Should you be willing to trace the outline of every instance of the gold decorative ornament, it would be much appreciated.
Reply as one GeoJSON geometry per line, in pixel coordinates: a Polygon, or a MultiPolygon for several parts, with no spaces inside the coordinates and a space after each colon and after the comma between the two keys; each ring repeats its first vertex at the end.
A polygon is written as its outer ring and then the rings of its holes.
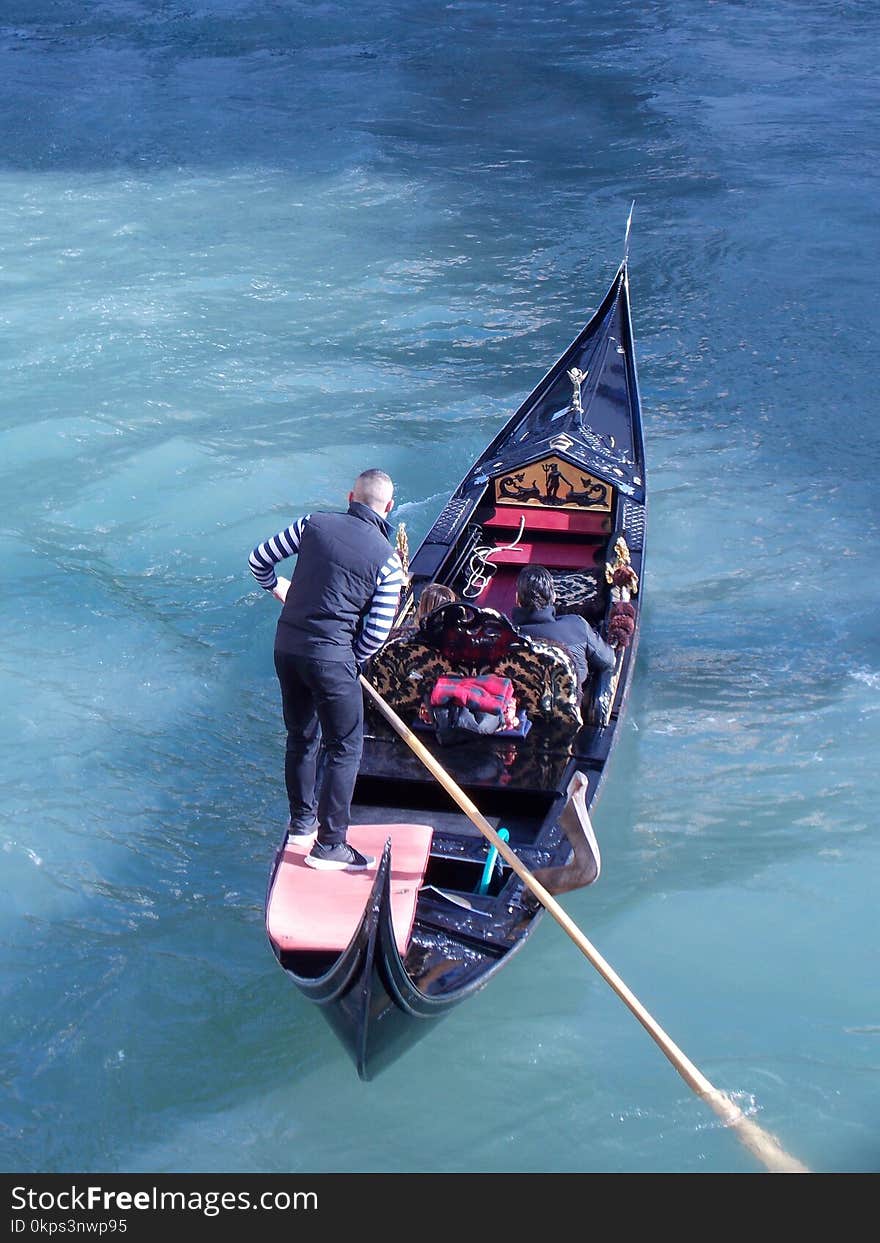
{"type": "Polygon", "coordinates": [[[622,534],[614,543],[614,560],[606,563],[606,581],[610,586],[611,603],[607,625],[607,637],[609,642],[619,653],[630,644],[635,630],[636,618],[635,608],[631,603],[631,597],[638,592],[638,576],[632,567],[630,553],[622,534]]]}
{"type": "Polygon", "coordinates": [[[638,577],[631,565],[631,556],[625,539],[621,534],[616,541],[614,547],[615,561],[606,563],[605,576],[607,581],[612,587],[612,598],[627,600],[638,592],[638,577]],[[621,591],[625,591],[626,595],[614,594],[621,591]]]}
{"type": "Polygon", "coordinates": [[[405,576],[408,572],[409,564],[409,551],[408,540],[405,522],[400,522],[397,527],[396,536],[396,548],[405,576]]]}

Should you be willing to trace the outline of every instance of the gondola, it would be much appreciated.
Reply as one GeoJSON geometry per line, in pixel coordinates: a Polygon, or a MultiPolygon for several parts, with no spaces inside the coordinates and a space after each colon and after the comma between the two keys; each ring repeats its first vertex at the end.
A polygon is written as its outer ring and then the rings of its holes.
{"type": "Polygon", "coordinates": [[[526,942],[545,912],[542,904],[427,768],[376,701],[409,727],[548,893],[556,894],[592,884],[602,863],[589,815],[602,789],[630,694],[644,590],[646,507],[644,445],[628,283],[628,221],[622,262],[595,314],[472,465],[411,557],[396,631],[364,671],[374,695],[365,695],[365,746],[355,792],[349,841],[378,859],[367,873],[316,873],[302,866],[307,847],[280,842],[271,866],[264,911],[269,942],[277,960],[302,995],[319,1006],[364,1080],[373,1079],[463,1001],[482,989],[526,942]],[[566,649],[522,635],[510,621],[516,577],[524,564],[550,568],[557,590],[557,611],[580,612],[615,644],[616,666],[581,689],[566,649]],[[518,725],[462,743],[441,742],[422,709],[438,679],[488,675],[511,680],[516,697],[518,725]],[[458,596],[415,626],[406,624],[428,582],[448,583],[458,596]]]}

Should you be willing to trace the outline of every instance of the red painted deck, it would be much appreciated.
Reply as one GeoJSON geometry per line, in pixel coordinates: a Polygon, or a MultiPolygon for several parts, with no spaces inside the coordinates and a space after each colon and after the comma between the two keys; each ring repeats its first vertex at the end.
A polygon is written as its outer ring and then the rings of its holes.
{"type": "Polygon", "coordinates": [[[304,859],[312,843],[286,846],[275,877],[267,909],[266,923],[268,935],[275,946],[284,951],[342,951],[347,947],[361,920],[374,880],[385,842],[391,837],[391,889],[392,919],[397,947],[401,954],[405,953],[411,933],[417,897],[429,855],[433,829],[425,824],[352,825],[347,834],[349,843],[363,853],[375,857],[376,863],[364,871],[320,871],[305,866],[304,859]]]}

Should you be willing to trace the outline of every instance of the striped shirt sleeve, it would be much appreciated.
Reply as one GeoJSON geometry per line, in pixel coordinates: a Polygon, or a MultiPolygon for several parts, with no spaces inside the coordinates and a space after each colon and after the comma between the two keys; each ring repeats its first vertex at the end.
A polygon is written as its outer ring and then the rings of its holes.
{"type": "Polygon", "coordinates": [[[398,554],[394,551],[378,572],[375,590],[362,629],[355,642],[354,651],[356,660],[361,663],[380,649],[389,636],[397,610],[400,592],[404,584],[404,573],[398,554]]]}
{"type": "Polygon", "coordinates": [[[311,515],[307,514],[285,529],[254,548],[249,557],[250,570],[261,587],[268,591],[273,591],[277,584],[275,565],[279,562],[298,553],[303,533],[311,515]]]}

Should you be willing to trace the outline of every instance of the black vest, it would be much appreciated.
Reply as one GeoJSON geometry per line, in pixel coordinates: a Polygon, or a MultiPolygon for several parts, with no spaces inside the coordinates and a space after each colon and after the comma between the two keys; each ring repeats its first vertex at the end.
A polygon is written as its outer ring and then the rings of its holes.
{"type": "Polygon", "coordinates": [[[388,537],[391,528],[379,514],[361,502],[351,502],[347,513],[314,513],[305,526],[289,590],[277,625],[275,650],[327,660],[349,661],[376,588],[377,575],[392,553],[388,537]]]}

